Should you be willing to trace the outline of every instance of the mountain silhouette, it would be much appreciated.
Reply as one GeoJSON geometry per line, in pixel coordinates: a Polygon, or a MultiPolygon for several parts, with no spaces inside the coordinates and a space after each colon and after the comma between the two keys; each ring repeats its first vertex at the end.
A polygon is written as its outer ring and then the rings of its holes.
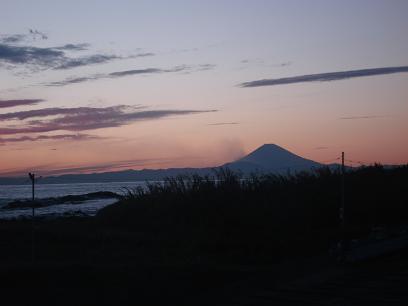
{"type": "Polygon", "coordinates": [[[323,165],[316,162],[299,156],[275,144],[265,144],[244,157],[234,162],[223,165],[232,169],[233,170],[239,170],[244,172],[253,171],[264,171],[278,173],[283,173],[289,171],[294,171],[311,170],[311,169],[320,167],[323,165]]]}
{"type": "MultiPolygon", "coordinates": [[[[309,170],[323,166],[322,164],[316,162],[299,156],[275,144],[265,144],[263,145],[239,160],[222,165],[221,167],[227,167],[232,170],[239,171],[246,174],[257,172],[281,174],[292,173],[304,170],[309,170]]],[[[212,168],[179,168],[159,169],[127,170],[110,172],[83,174],[66,174],[64,175],[43,177],[39,184],[52,183],[82,183],[105,182],[118,182],[135,181],[158,180],[182,174],[188,174],[211,175],[215,173],[212,170],[220,167],[211,167],[212,168]]],[[[0,185],[15,184],[27,184],[26,177],[0,177],[0,185]]]]}

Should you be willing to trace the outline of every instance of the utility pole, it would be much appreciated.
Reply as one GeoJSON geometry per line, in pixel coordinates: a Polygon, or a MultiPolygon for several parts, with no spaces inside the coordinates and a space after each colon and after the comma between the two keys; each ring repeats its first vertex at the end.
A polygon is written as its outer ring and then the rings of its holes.
{"type": "Polygon", "coordinates": [[[345,196],[344,192],[345,186],[345,170],[344,159],[345,155],[342,151],[341,158],[341,200],[339,212],[340,230],[341,236],[339,246],[340,256],[339,258],[341,262],[345,259],[345,253],[347,248],[346,245],[346,241],[345,224],[346,226],[345,217],[345,196]]]}
{"type": "Polygon", "coordinates": [[[341,226],[344,231],[345,223],[346,225],[345,218],[345,193],[344,195],[345,187],[345,166],[344,164],[345,156],[344,152],[342,152],[341,161],[342,161],[341,170],[341,199],[340,218],[341,226]]]}
{"type": "Polygon", "coordinates": [[[30,172],[29,174],[28,174],[32,184],[32,216],[34,219],[35,213],[34,201],[35,199],[35,174],[30,172]]]}
{"type": "Polygon", "coordinates": [[[35,174],[30,172],[29,174],[28,174],[32,184],[32,222],[31,237],[31,259],[33,265],[35,261],[35,226],[34,222],[35,214],[35,202],[34,204],[35,196],[35,174]]]}

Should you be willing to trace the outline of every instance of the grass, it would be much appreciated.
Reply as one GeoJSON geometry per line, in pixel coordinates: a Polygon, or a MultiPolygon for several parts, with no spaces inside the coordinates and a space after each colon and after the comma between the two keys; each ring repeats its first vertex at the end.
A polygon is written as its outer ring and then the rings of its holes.
{"type": "MultiPolygon", "coordinates": [[[[304,256],[328,250],[344,234],[340,229],[339,220],[341,172],[322,167],[314,172],[303,172],[291,175],[255,174],[245,179],[238,173],[225,169],[217,170],[213,176],[180,176],[166,179],[162,182],[147,184],[147,189],[139,188],[128,191],[123,200],[116,204],[102,209],[97,217],[99,223],[107,226],[145,233],[158,237],[171,249],[180,249],[193,254],[240,260],[268,260],[292,256],[304,256]]],[[[406,223],[408,216],[408,198],[405,184],[408,180],[408,167],[404,166],[386,170],[381,164],[346,172],[345,185],[347,235],[351,238],[356,238],[366,235],[375,227],[394,227],[406,223]]]]}
{"type": "MultiPolygon", "coordinates": [[[[244,180],[240,174],[223,169],[210,177],[184,176],[169,178],[161,183],[148,184],[147,189],[128,190],[123,200],[100,211],[96,218],[64,218],[53,220],[37,220],[34,224],[35,232],[30,221],[0,221],[0,270],[3,280],[0,291],[4,305],[52,304],[65,305],[122,305],[130,303],[148,305],[209,305],[222,300],[229,301],[240,295],[250,295],[263,286],[280,286],[282,282],[290,282],[300,276],[313,274],[335,266],[326,252],[332,244],[337,242],[341,234],[338,217],[341,173],[324,168],[311,173],[302,173],[284,176],[258,174],[244,180]],[[31,243],[33,236],[35,244],[33,262],[31,256],[31,243]]],[[[365,237],[374,226],[390,228],[407,223],[408,211],[407,194],[408,166],[389,169],[377,165],[348,172],[345,179],[347,226],[349,237],[365,237]]],[[[377,262],[372,267],[379,268],[377,262]]]]}

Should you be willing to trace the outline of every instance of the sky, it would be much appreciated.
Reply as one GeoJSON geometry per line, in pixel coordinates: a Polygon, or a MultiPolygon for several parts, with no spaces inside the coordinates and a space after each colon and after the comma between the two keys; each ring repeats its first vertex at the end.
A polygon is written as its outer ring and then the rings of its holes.
{"type": "Polygon", "coordinates": [[[0,0],[0,176],[22,175],[31,170],[43,175],[110,171],[128,169],[216,166],[239,158],[265,143],[274,143],[304,157],[325,163],[334,162],[344,150],[348,164],[372,163],[395,164],[408,164],[408,17],[408,0],[246,1],[110,1],[0,0]]]}

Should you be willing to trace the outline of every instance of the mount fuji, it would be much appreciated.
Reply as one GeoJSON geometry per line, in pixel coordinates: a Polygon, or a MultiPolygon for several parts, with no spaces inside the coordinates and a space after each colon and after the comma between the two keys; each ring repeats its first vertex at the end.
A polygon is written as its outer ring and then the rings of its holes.
{"type": "Polygon", "coordinates": [[[310,170],[314,168],[318,168],[323,166],[323,164],[301,157],[275,144],[265,144],[244,157],[234,162],[223,165],[233,170],[239,170],[244,172],[259,171],[278,173],[284,173],[288,171],[295,171],[310,170]]]}
{"type": "MultiPolygon", "coordinates": [[[[160,180],[169,177],[186,174],[213,175],[213,170],[222,167],[227,167],[232,170],[239,171],[245,174],[256,172],[283,174],[312,169],[322,167],[323,164],[301,157],[275,144],[264,144],[241,159],[217,167],[205,168],[180,168],[158,169],[128,170],[109,172],[81,174],[67,174],[56,176],[43,177],[39,184],[50,183],[79,183],[114,182],[139,181],[160,180]]],[[[0,177],[0,185],[15,184],[27,184],[27,179],[24,177],[0,177]]]]}

